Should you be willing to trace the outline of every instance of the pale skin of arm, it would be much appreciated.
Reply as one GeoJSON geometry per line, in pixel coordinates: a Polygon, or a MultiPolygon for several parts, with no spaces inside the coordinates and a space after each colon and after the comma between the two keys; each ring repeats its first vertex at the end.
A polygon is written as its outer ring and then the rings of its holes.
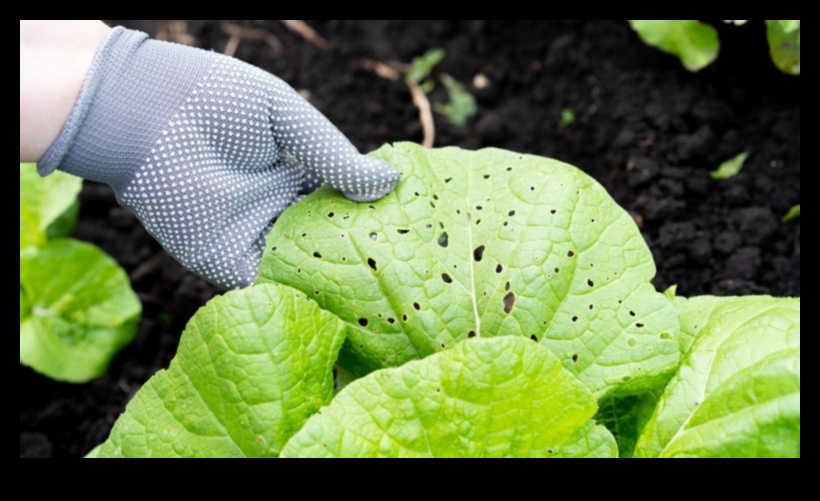
{"type": "Polygon", "coordinates": [[[62,21],[58,20],[20,20],[20,162],[38,162],[59,135],[78,95],[97,48],[102,44],[110,29],[99,20],[62,21]]]}

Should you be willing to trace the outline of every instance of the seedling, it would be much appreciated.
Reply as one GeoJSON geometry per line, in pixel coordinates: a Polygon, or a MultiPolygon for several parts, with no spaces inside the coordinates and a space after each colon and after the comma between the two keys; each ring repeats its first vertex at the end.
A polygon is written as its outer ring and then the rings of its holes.
{"type": "Polygon", "coordinates": [[[95,246],[63,237],[73,230],[77,212],[76,198],[81,186],[81,179],[58,172],[41,181],[33,165],[20,165],[20,363],[57,380],[78,383],[85,382],[104,374],[113,356],[136,335],[142,306],[131,288],[127,275],[115,262],[95,246]]]}
{"type": "MultiPolygon", "coordinates": [[[[698,71],[709,65],[716,59],[720,49],[720,43],[717,31],[713,27],[696,20],[629,20],[630,24],[645,43],[667,53],[677,56],[689,71],[698,71]]],[[[771,57],[775,65],[783,72],[794,75],[800,75],[800,20],[766,20],[767,34],[771,57]]],[[[746,20],[729,20],[725,22],[740,26],[746,25],[746,20]]]]}
{"type": "Polygon", "coordinates": [[[716,170],[711,173],[711,177],[716,180],[723,180],[731,178],[739,174],[749,156],[749,152],[745,151],[728,160],[724,161],[716,170]]]}

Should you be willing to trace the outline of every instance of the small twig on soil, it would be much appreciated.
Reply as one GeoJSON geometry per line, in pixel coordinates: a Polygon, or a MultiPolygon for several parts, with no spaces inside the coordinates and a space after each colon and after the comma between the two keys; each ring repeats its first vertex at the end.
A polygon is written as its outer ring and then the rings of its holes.
{"type": "Polygon", "coordinates": [[[220,27],[226,34],[231,35],[224,50],[224,54],[230,56],[234,56],[242,39],[263,40],[268,44],[275,54],[279,54],[283,51],[284,47],[277,37],[265,30],[240,26],[232,23],[223,22],[220,27]]]}
{"type": "Polygon", "coordinates": [[[175,42],[187,45],[195,46],[199,44],[196,38],[187,32],[187,22],[180,20],[159,20],[157,26],[155,39],[175,42]]]}
{"type": "MultiPolygon", "coordinates": [[[[433,147],[435,140],[435,126],[430,103],[426,95],[417,82],[405,77],[404,80],[410,92],[414,105],[419,109],[419,119],[423,133],[422,145],[428,148],[433,147]]],[[[380,77],[391,80],[398,80],[402,74],[406,75],[410,69],[410,65],[391,61],[385,62],[369,59],[362,59],[359,64],[362,69],[376,73],[380,77]]]]}
{"type": "Polygon", "coordinates": [[[326,49],[329,44],[327,40],[322,37],[312,28],[303,21],[301,20],[280,20],[285,26],[287,28],[318,48],[321,49],[326,49]]]}
{"type": "Polygon", "coordinates": [[[419,109],[419,118],[423,132],[423,137],[422,146],[430,148],[434,145],[435,139],[435,127],[430,103],[427,96],[418,84],[409,78],[404,79],[410,91],[414,105],[419,109]]]}
{"type": "Polygon", "coordinates": [[[409,72],[411,65],[394,61],[380,61],[366,58],[360,59],[360,66],[362,69],[376,73],[380,77],[391,80],[398,80],[402,74],[405,74],[409,72]]]}

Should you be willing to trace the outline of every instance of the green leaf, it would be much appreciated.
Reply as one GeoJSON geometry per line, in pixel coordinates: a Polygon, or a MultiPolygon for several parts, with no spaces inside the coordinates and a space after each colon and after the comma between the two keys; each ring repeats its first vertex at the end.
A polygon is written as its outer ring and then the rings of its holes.
{"type": "Polygon", "coordinates": [[[748,297],[730,298],[698,297],[677,300],[687,355],[678,372],[666,388],[652,417],[639,439],[635,452],[635,457],[800,457],[800,300],[765,297],[748,297]]]}
{"type": "Polygon", "coordinates": [[[717,31],[712,27],[695,20],[629,20],[631,27],[636,31],[643,42],[660,50],[678,57],[686,69],[690,71],[699,71],[713,62],[717,57],[720,46],[717,31]]]}
{"type": "Polygon", "coordinates": [[[438,48],[429,50],[421,56],[414,58],[407,76],[412,80],[420,84],[428,78],[436,66],[442,61],[446,54],[443,49],[438,48]]]}
{"type": "Polygon", "coordinates": [[[71,240],[56,240],[38,248],[29,248],[21,251],[20,262],[21,317],[20,324],[20,362],[56,380],[79,383],[84,382],[104,374],[112,357],[135,337],[141,311],[141,304],[132,290],[126,273],[110,258],[94,246],[71,240]]]}
{"type": "Polygon", "coordinates": [[[711,177],[716,180],[724,180],[735,176],[741,171],[750,153],[745,151],[728,160],[724,161],[717,169],[711,173],[711,177]]]}
{"type": "Polygon", "coordinates": [[[787,214],[783,216],[782,221],[785,222],[789,222],[794,220],[800,218],[800,205],[796,205],[789,210],[787,214]]]}
{"type": "Polygon", "coordinates": [[[474,339],[458,344],[453,349],[398,368],[379,371],[352,383],[335,398],[332,403],[310,419],[285,447],[282,457],[549,457],[557,448],[573,438],[567,452],[576,455],[598,451],[601,447],[598,436],[588,442],[595,448],[583,452],[583,437],[574,435],[596,411],[595,398],[549,351],[528,340],[517,338],[474,339]]]}
{"type": "Polygon", "coordinates": [[[276,457],[287,440],[300,428],[308,418],[333,397],[333,365],[344,338],[344,325],[302,294],[284,287],[266,285],[228,293],[211,301],[193,317],[182,336],[177,355],[168,370],[159,372],[139,391],[115,426],[109,439],[102,447],[98,457],[276,457]]]}
{"type": "Polygon", "coordinates": [[[433,107],[436,112],[442,115],[452,124],[456,126],[462,126],[477,112],[477,106],[474,98],[461,83],[449,75],[443,74],[440,79],[444,85],[449,97],[449,103],[445,104],[435,103],[433,107]]]}
{"type": "Polygon", "coordinates": [[[776,22],[780,24],[780,28],[786,33],[791,33],[795,31],[800,29],[800,20],[777,20],[776,22]]]}
{"type": "Polygon", "coordinates": [[[351,202],[330,189],[321,189],[287,210],[276,222],[260,267],[259,282],[279,282],[301,290],[352,326],[340,360],[341,365],[358,374],[423,358],[471,337],[520,336],[544,344],[598,396],[642,393],[665,384],[679,363],[677,314],[672,304],[649,283],[655,273],[653,258],[632,218],[618,206],[598,183],[576,168],[554,160],[493,149],[472,152],[451,148],[429,150],[406,142],[374,153],[402,172],[402,180],[393,193],[373,204],[351,202]]]}
{"type": "Polygon", "coordinates": [[[571,108],[562,109],[558,126],[558,132],[562,132],[568,127],[574,123],[577,119],[575,112],[571,108]]]}
{"type": "Polygon", "coordinates": [[[617,444],[617,450],[622,458],[628,458],[632,457],[637,440],[646,424],[650,419],[660,397],[660,391],[653,391],[643,395],[609,399],[601,403],[599,411],[595,418],[600,423],[606,427],[613,436],[617,444]]]}
{"type": "Polygon", "coordinates": [[[618,445],[614,437],[606,427],[596,424],[594,420],[590,420],[561,446],[555,447],[549,457],[554,458],[618,458],[618,445]]]}
{"type": "Polygon", "coordinates": [[[788,20],[767,20],[767,33],[771,56],[774,63],[780,70],[788,74],[795,75],[800,75],[800,21],[788,20]]]}
{"type": "Polygon", "coordinates": [[[56,172],[45,178],[40,178],[34,164],[20,164],[20,248],[43,245],[47,239],[67,235],[72,231],[77,217],[78,207],[76,200],[82,185],[81,179],[61,172],[56,172]]]}

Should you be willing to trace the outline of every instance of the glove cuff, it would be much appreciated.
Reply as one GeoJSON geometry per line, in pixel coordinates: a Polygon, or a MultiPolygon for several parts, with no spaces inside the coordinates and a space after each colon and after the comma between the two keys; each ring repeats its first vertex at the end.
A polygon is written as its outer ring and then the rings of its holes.
{"type": "Polygon", "coordinates": [[[47,151],[38,165],[39,173],[44,176],[57,169],[91,180],[111,185],[119,194],[129,184],[136,168],[143,163],[162,130],[211,65],[210,53],[181,45],[150,40],[145,33],[118,27],[111,31],[98,50],[89,69],[79,95],[59,136],[47,151]]]}

